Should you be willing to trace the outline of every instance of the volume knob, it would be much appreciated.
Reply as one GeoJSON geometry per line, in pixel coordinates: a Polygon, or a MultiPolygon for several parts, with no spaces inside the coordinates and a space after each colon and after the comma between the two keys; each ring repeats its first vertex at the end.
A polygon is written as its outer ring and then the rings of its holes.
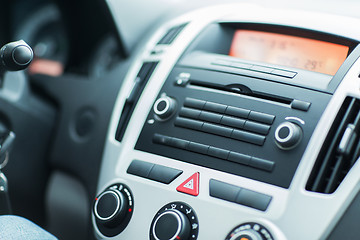
{"type": "Polygon", "coordinates": [[[176,109],[176,102],[173,98],[166,96],[160,97],[162,98],[157,99],[154,105],[153,109],[156,116],[162,120],[165,120],[171,117],[175,111],[176,109]]]}
{"type": "Polygon", "coordinates": [[[275,132],[275,141],[278,147],[285,150],[291,149],[295,147],[299,143],[302,138],[302,130],[300,126],[294,123],[290,122],[282,122],[277,128],[275,132]]]}

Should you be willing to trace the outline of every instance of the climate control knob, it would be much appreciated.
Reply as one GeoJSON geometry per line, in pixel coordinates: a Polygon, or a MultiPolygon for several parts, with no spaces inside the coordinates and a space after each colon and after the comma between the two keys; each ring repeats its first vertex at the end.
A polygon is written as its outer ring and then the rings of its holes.
{"type": "Polygon", "coordinates": [[[179,240],[177,239],[186,240],[196,240],[198,235],[199,223],[196,215],[194,211],[190,206],[185,203],[181,202],[173,202],[164,206],[158,211],[153,220],[151,224],[150,231],[150,240],[179,240]]]}
{"type": "Polygon", "coordinates": [[[265,227],[260,224],[256,223],[244,223],[234,228],[228,235],[225,240],[274,240],[274,239],[271,234],[265,227]]]}
{"type": "Polygon", "coordinates": [[[161,120],[165,120],[171,117],[175,111],[176,109],[176,103],[175,99],[172,98],[167,96],[163,96],[155,101],[153,109],[156,116],[161,120]]]}
{"type": "Polygon", "coordinates": [[[133,197],[129,188],[124,184],[118,183],[110,186],[101,193],[96,197],[94,202],[93,209],[94,222],[99,231],[106,237],[112,237],[117,235],[123,231],[127,226],[132,216],[134,208],[134,202],[133,197]]]}
{"type": "Polygon", "coordinates": [[[190,229],[190,225],[189,221],[185,215],[181,212],[177,210],[173,209],[171,210],[167,210],[161,214],[156,218],[152,227],[152,231],[154,239],[159,240],[168,240],[185,239],[189,239],[190,229]]]}
{"type": "Polygon", "coordinates": [[[111,227],[118,225],[124,218],[126,214],[128,206],[127,200],[121,191],[109,189],[101,194],[95,201],[94,209],[94,213],[97,220],[106,226],[111,227]]]}
{"type": "Polygon", "coordinates": [[[285,150],[291,149],[297,146],[297,144],[301,141],[302,137],[302,130],[300,126],[294,123],[290,122],[282,122],[277,128],[275,132],[275,141],[278,147],[285,150]]]}
{"type": "Polygon", "coordinates": [[[232,236],[230,239],[231,240],[263,240],[263,239],[259,233],[251,229],[249,230],[244,230],[240,231],[232,236]]]}

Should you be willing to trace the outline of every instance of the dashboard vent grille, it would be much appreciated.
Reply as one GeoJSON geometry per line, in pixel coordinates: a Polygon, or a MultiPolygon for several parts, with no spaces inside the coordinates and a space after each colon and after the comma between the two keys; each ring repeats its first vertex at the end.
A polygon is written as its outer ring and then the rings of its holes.
{"type": "Polygon", "coordinates": [[[171,28],[163,37],[157,44],[163,44],[168,45],[172,43],[178,35],[183,29],[186,25],[187,24],[182,24],[182,25],[171,28]]]}
{"type": "Polygon", "coordinates": [[[121,141],[124,135],[125,131],[127,127],[132,114],[143,91],[143,90],[151,76],[156,67],[158,63],[159,62],[147,62],[142,65],[142,66],[139,72],[135,81],[135,83],[130,95],[129,96],[126,100],[122,111],[115,138],[117,139],[115,140],[121,141]]]}
{"type": "Polygon", "coordinates": [[[307,190],[316,192],[329,194],[334,192],[359,157],[360,153],[360,100],[351,97],[347,97],[344,102],[330,130],[318,157],[306,187],[307,190]]]}

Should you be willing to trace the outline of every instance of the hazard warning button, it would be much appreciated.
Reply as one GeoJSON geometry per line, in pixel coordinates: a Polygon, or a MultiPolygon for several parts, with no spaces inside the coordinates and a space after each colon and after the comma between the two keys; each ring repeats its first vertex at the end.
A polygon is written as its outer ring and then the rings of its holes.
{"type": "Polygon", "coordinates": [[[181,184],[176,188],[177,191],[185,193],[190,195],[197,196],[198,196],[199,192],[199,173],[197,172],[195,173],[181,184]]]}

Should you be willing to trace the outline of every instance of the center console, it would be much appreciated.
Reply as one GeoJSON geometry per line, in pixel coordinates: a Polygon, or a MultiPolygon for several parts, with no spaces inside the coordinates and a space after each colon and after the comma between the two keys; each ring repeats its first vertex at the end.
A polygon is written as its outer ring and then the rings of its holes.
{"type": "Polygon", "coordinates": [[[98,187],[93,209],[93,223],[97,238],[135,239],[221,239],[232,240],[255,239],[330,239],[336,235],[336,228],[346,216],[346,211],[356,197],[359,177],[355,173],[360,167],[356,160],[360,156],[359,134],[360,130],[359,73],[360,35],[351,28],[360,21],[343,17],[293,11],[289,12],[248,5],[237,4],[211,7],[187,14],[164,25],[148,41],[129,70],[127,78],[119,93],[108,135],[98,187]]]}

